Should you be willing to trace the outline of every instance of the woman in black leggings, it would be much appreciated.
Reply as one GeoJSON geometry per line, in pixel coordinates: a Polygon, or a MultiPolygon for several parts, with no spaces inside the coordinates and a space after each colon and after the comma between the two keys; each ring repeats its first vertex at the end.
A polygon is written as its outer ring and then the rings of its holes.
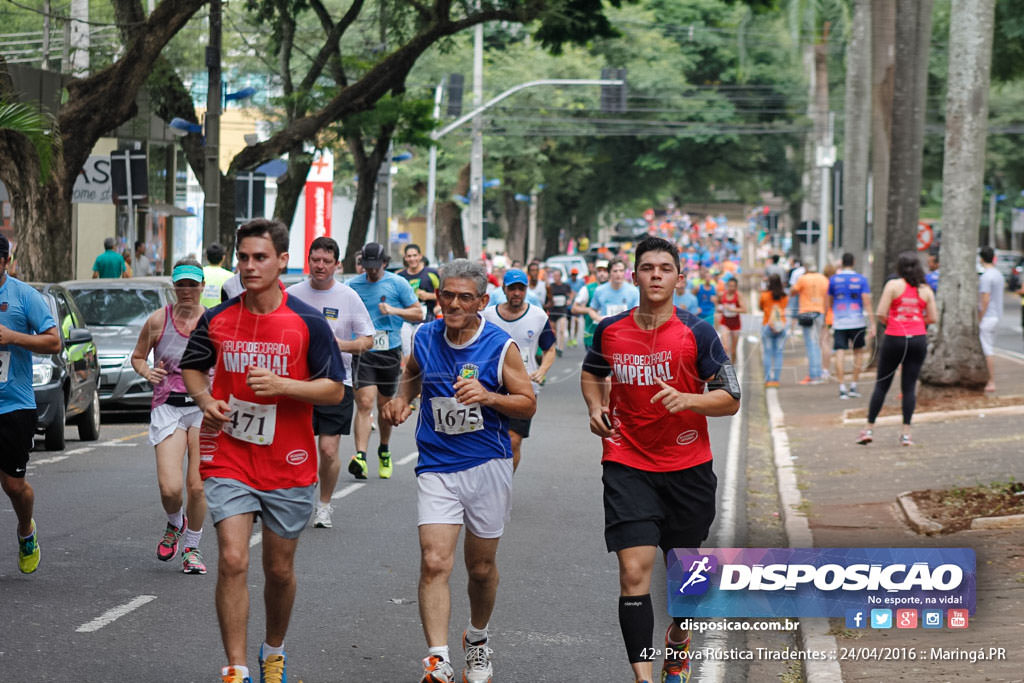
{"type": "Polygon", "coordinates": [[[898,278],[886,282],[876,313],[877,319],[887,327],[879,348],[876,383],[869,403],[867,425],[860,433],[857,443],[867,444],[873,441],[873,427],[895,375],[897,368],[901,368],[903,430],[899,441],[902,446],[911,446],[911,421],[916,402],[916,383],[927,352],[926,326],[936,320],[937,314],[934,294],[925,281],[925,275],[916,252],[904,252],[899,255],[897,263],[898,278]]]}

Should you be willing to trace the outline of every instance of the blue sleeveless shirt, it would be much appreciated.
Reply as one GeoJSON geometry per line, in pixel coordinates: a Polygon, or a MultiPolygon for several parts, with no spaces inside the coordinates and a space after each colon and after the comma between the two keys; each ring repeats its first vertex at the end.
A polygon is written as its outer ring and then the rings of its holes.
{"type": "Polygon", "coordinates": [[[465,345],[455,345],[446,338],[443,318],[423,325],[416,331],[413,344],[413,355],[420,368],[422,377],[421,402],[416,430],[416,438],[419,454],[416,472],[455,472],[469,469],[495,458],[512,458],[512,450],[508,433],[508,418],[504,414],[485,406],[463,406],[454,401],[454,384],[460,376],[476,377],[487,391],[508,394],[502,383],[502,371],[505,355],[514,343],[505,331],[481,318],[476,335],[465,345]]]}

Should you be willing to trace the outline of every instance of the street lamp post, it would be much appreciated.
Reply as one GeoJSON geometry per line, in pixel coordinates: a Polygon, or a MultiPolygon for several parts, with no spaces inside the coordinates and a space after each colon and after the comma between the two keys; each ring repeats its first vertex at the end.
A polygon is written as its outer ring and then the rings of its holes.
{"type": "Polygon", "coordinates": [[[206,64],[209,76],[205,133],[205,160],[203,186],[204,192],[203,240],[204,249],[219,239],[220,182],[219,159],[219,122],[222,104],[221,39],[221,0],[210,0],[210,37],[206,52],[206,64]]]}

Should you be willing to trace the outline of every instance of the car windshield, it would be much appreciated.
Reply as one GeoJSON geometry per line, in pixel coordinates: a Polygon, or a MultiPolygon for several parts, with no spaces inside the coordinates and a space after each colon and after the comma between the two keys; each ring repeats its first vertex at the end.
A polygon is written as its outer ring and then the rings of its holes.
{"type": "Polygon", "coordinates": [[[152,289],[88,288],[89,289],[71,290],[77,304],[89,326],[122,326],[141,325],[151,313],[162,306],[158,292],[152,289]]]}

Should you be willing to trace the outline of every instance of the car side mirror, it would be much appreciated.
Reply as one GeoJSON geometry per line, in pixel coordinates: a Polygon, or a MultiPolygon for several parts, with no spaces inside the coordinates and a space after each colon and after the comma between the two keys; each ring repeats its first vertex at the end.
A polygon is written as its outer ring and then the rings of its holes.
{"type": "Polygon", "coordinates": [[[71,328],[66,342],[70,345],[80,344],[92,342],[93,338],[91,333],[88,329],[82,328],[71,328]]]}

